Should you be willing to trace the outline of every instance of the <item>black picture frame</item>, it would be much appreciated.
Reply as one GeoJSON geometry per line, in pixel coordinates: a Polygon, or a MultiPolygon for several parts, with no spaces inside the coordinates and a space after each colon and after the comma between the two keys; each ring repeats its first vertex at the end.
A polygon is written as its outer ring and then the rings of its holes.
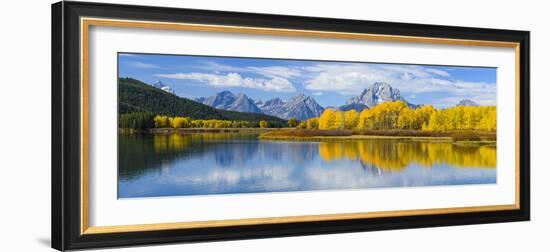
{"type": "Polygon", "coordinates": [[[52,247],[59,250],[66,250],[166,243],[244,239],[383,230],[520,221],[528,221],[530,217],[530,142],[529,43],[530,35],[528,31],[522,31],[384,22],[277,15],[142,6],[94,3],[70,2],[65,1],[52,4],[52,144],[52,188],[52,217],[52,247]],[[306,30],[315,30],[341,32],[474,40],[487,40],[519,43],[520,56],[519,79],[519,119],[520,123],[519,138],[519,209],[509,210],[404,216],[342,220],[298,222],[278,224],[244,225],[238,226],[94,234],[81,234],[81,154],[80,121],[81,115],[80,104],[81,96],[80,77],[80,18],[86,16],[134,20],[145,20],[165,22],[177,22],[306,30]]]}

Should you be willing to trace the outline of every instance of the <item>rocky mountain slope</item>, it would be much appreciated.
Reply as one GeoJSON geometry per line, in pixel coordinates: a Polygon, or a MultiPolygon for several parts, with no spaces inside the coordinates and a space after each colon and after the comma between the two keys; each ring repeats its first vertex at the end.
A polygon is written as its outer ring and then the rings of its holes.
{"type": "Polygon", "coordinates": [[[299,120],[303,120],[311,118],[320,116],[324,109],[316,102],[314,98],[307,96],[303,94],[298,95],[293,97],[287,101],[284,101],[279,98],[275,98],[262,103],[260,103],[260,108],[263,112],[263,113],[279,117],[285,119],[295,118],[299,120]]]}
{"type": "Polygon", "coordinates": [[[203,97],[195,99],[196,101],[215,108],[233,111],[241,112],[258,113],[263,113],[256,105],[254,101],[246,96],[246,95],[241,93],[235,94],[229,91],[222,91],[213,96],[209,97],[203,97]]]}

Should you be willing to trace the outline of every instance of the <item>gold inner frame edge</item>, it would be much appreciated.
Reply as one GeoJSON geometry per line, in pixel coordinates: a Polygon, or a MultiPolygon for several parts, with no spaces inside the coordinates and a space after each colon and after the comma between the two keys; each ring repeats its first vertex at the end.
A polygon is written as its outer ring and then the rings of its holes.
{"type": "Polygon", "coordinates": [[[82,17],[80,21],[81,55],[81,171],[81,203],[81,226],[80,231],[81,235],[94,234],[167,230],[248,225],[274,224],[300,222],[359,219],[406,216],[444,214],[478,212],[484,212],[520,209],[520,165],[519,161],[520,155],[519,143],[520,137],[519,107],[520,101],[519,91],[520,85],[520,43],[513,42],[458,39],[374,34],[284,29],[241,26],[210,25],[189,23],[176,23],[112,19],[90,18],[82,17]],[[89,227],[89,83],[89,26],[121,27],[134,28],[214,32],[280,36],[309,37],[336,39],[350,39],[375,41],[421,43],[469,46],[479,46],[511,48],[515,48],[516,122],[516,149],[515,204],[425,209],[387,211],[293,216],[256,218],[217,220],[127,225],[89,227]]]}

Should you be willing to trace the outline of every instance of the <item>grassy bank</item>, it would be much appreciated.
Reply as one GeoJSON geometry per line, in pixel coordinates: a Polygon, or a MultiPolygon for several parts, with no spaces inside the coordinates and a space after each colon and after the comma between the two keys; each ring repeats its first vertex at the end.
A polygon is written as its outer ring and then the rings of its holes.
{"type": "Polygon", "coordinates": [[[179,133],[183,134],[188,133],[255,133],[260,134],[279,129],[273,128],[154,128],[149,130],[149,133],[156,134],[166,134],[179,133]]]}
{"type": "Polygon", "coordinates": [[[335,140],[379,139],[410,140],[454,141],[459,142],[469,141],[470,142],[492,142],[496,141],[496,132],[460,131],[445,132],[427,131],[397,130],[311,130],[289,129],[283,130],[274,130],[260,134],[260,139],[273,140],[300,140],[304,141],[335,140]]]}
{"type": "Polygon", "coordinates": [[[432,131],[410,130],[354,130],[353,134],[356,135],[384,136],[395,136],[418,137],[435,137],[450,138],[456,141],[496,141],[496,132],[482,131],[432,131]]]}
{"type": "Polygon", "coordinates": [[[173,134],[208,133],[240,133],[259,134],[259,139],[270,140],[307,141],[327,141],[329,140],[342,141],[364,139],[380,139],[403,140],[434,141],[439,141],[454,142],[464,144],[479,142],[482,143],[492,143],[496,142],[496,132],[476,131],[434,131],[400,130],[324,130],[287,128],[283,129],[277,128],[155,128],[144,131],[131,129],[120,129],[120,133],[130,133],[173,134]]]}

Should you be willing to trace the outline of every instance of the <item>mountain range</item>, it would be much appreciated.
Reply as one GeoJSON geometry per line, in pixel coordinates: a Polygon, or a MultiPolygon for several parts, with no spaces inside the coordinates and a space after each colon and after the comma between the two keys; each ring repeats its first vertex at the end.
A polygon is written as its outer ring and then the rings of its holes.
{"type": "Polygon", "coordinates": [[[319,117],[324,108],[319,105],[312,97],[301,94],[295,96],[286,101],[279,98],[274,98],[264,102],[260,100],[256,102],[242,93],[234,94],[229,91],[222,91],[213,96],[197,98],[194,100],[196,101],[215,108],[241,112],[260,113],[274,116],[285,119],[295,118],[299,120],[304,120],[313,117],[319,117]]]}
{"type": "MultiPolygon", "coordinates": [[[[319,117],[325,109],[316,102],[314,98],[303,94],[299,94],[286,101],[280,98],[275,98],[265,101],[259,100],[255,101],[242,93],[235,94],[229,91],[222,91],[213,96],[196,98],[196,101],[215,108],[233,111],[255,113],[261,113],[274,116],[285,119],[295,118],[299,120],[303,120],[315,117],[319,117]]],[[[381,82],[377,82],[372,85],[361,92],[361,94],[348,100],[345,105],[334,108],[343,111],[347,111],[353,109],[357,111],[361,111],[387,101],[403,101],[411,106],[415,107],[416,105],[408,103],[401,95],[399,90],[386,83],[381,82]]]]}
{"type": "Polygon", "coordinates": [[[223,91],[218,93],[214,96],[208,97],[203,97],[195,99],[196,101],[215,108],[233,111],[243,112],[258,113],[262,113],[262,111],[258,108],[253,100],[249,98],[244,94],[241,93],[235,94],[229,91],[223,91]]]}
{"type": "MultiPolygon", "coordinates": [[[[266,101],[259,100],[255,100],[242,93],[233,93],[229,91],[223,91],[209,97],[202,97],[194,99],[195,102],[206,105],[219,110],[240,112],[254,114],[264,114],[287,120],[291,118],[295,118],[299,120],[305,120],[314,117],[319,117],[325,109],[317,103],[313,97],[303,94],[299,94],[286,100],[277,97],[266,101]]],[[[384,82],[375,82],[370,86],[363,90],[358,96],[352,97],[343,105],[333,108],[342,111],[348,111],[353,109],[357,111],[362,111],[363,109],[370,108],[387,101],[403,101],[410,107],[416,108],[422,106],[407,102],[401,94],[399,89],[393,87],[389,84],[384,82]]],[[[161,82],[150,85],[159,88],[162,90],[173,94],[170,87],[161,82]]],[[[460,101],[458,105],[471,106],[477,106],[477,103],[468,99],[460,101]]]]}
{"type": "MultiPolygon", "coordinates": [[[[195,99],[196,101],[215,108],[242,112],[261,113],[275,116],[284,119],[295,118],[299,120],[303,120],[320,116],[324,108],[317,103],[314,98],[303,94],[299,94],[285,101],[280,98],[275,98],[265,101],[259,100],[255,101],[242,93],[234,94],[229,91],[222,91],[211,97],[203,97],[195,99]]],[[[346,111],[354,109],[358,111],[375,106],[386,101],[405,101],[409,106],[416,107],[416,105],[407,102],[400,93],[397,88],[393,88],[390,84],[382,82],[377,82],[372,85],[361,92],[358,96],[350,98],[344,105],[334,108],[342,111],[346,111]]]]}
{"type": "Polygon", "coordinates": [[[256,103],[263,112],[263,113],[279,117],[285,119],[295,118],[299,120],[303,120],[311,118],[320,116],[324,109],[311,97],[303,94],[299,94],[286,101],[286,102],[278,98],[271,99],[265,102],[260,102],[256,103]]]}

